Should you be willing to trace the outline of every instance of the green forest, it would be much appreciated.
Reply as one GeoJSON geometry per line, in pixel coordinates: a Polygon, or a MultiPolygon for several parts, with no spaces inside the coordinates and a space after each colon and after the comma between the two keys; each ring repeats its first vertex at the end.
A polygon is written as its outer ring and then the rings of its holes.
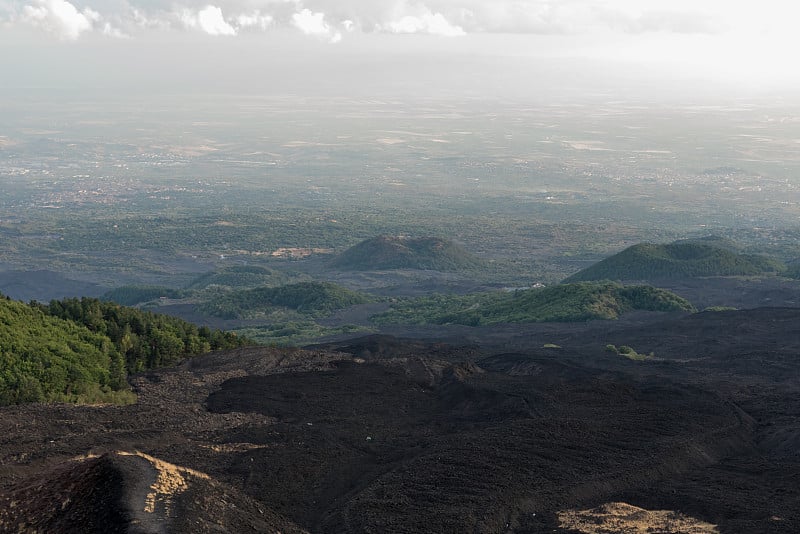
{"type": "Polygon", "coordinates": [[[231,319],[251,318],[268,315],[276,311],[289,311],[312,317],[322,317],[336,310],[373,301],[372,297],[363,293],[353,291],[329,282],[301,282],[277,287],[262,287],[246,290],[234,291],[201,305],[201,311],[210,315],[231,319]]]}
{"type": "Polygon", "coordinates": [[[625,286],[612,282],[584,282],[541,288],[460,296],[437,295],[399,301],[387,312],[373,316],[373,321],[378,324],[404,323],[409,324],[460,324],[474,326],[504,323],[544,322],[548,321],[571,322],[598,319],[616,319],[623,313],[634,310],[694,312],[694,308],[688,301],[668,291],[648,286],[625,286]]]}
{"type": "Polygon", "coordinates": [[[133,399],[126,380],[127,374],[174,364],[184,358],[214,350],[232,348],[249,343],[248,339],[229,333],[196,326],[177,318],[152,313],[90,298],[55,300],[47,304],[33,302],[28,304],[1,297],[0,305],[0,405],[35,402],[127,402],[133,399]]]}

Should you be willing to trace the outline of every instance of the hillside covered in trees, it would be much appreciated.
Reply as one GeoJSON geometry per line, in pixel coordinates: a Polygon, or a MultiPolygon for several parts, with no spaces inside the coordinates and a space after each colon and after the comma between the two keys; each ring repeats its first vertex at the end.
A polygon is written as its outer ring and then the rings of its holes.
{"type": "Polygon", "coordinates": [[[291,276],[283,271],[254,265],[235,265],[223,269],[202,274],[190,283],[186,288],[192,290],[205,289],[212,285],[236,288],[250,288],[268,286],[273,287],[286,284],[293,281],[291,276]]]}
{"type": "Polygon", "coordinates": [[[505,323],[546,322],[572,322],[599,319],[616,319],[623,313],[635,310],[660,311],[696,311],[690,302],[668,291],[648,286],[625,286],[611,282],[584,282],[536,289],[477,294],[462,296],[446,296],[440,295],[407,300],[396,304],[387,312],[374,316],[373,321],[379,324],[403,323],[418,324],[460,324],[474,326],[505,323]]]}
{"type": "Polygon", "coordinates": [[[348,249],[333,260],[331,266],[337,269],[359,271],[405,269],[452,271],[471,269],[480,266],[481,262],[462,247],[448,240],[435,237],[379,236],[360,243],[348,249]]]}
{"type": "Polygon", "coordinates": [[[125,285],[109,290],[102,295],[101,299],[128,306],[143,304],[162,298],[173,299],[181,299],[190,298],[205,300],[211,297],[216,298],[221,293],[238,289],[250,289],[258,287],[273,287],[305,280],[307,276],[300,274],[291,274],[275,269],[250,265],[234,265],[218,270],[207,272],[197,277],[182,288],[175,288],[153,285],[125,285]]]}
{"type": "Polygon", "coordinates": [[[668,244],[641,243],[630,247],[565,279],[565,282],[600,280],[639,280],[715,276],[757,275],[784,271],[785,267],[781,262],[763,256],[737,253],[729,248],[698,241],[687,241],[668,244]]]}
{"type": "Polygon", "coordinates": [[[265,315],[282,310],[294,312],[307,316],[318,317],[326,315],[336,310],[359,304],[370,302],[373,298],[365,294],[353,291],[329,282],[301,282],[277,287],[262,287],[248,290],[234,291],[204,304],[201,308],[205,313],[224,318],[248,318],[265,315]]]}
{"type": "Polygon", "coordinates": [[[2,297],[0,303],[0,405],[42,401],[75,402],[120,402],[133,399],[127,388],[126,374],[174,364],[184,358],[214,350],[241,346],[249,341],[233,334],[196,326],[177,318],[152,313],[90,298],[72,298],[47,304],[18,302],[2,297]]]}

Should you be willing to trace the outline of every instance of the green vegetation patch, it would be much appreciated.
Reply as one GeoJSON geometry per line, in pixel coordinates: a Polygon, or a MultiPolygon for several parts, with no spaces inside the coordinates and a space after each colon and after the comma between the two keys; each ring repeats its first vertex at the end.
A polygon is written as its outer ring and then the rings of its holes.
{"type": "Polygon", "coordinates": [[[127,386],[125,379],[125,370],[122,358],[108,338],[73,322],[47,315],[41,310],[3,297],[0,301],[0,405],[48,401],[79,402],[109,402],[115,400],[115,393],[127,386]]]}
{"type": "Polygon", "coordinates": [[[606,345],[606,351],[619,355],[633,361],[643,361],[655,359],[655,355],[652,351],[648,354],[641,354],[639,353],[629,346],[623,345],[617,348],[614,344],[606,345]]]}
{"type": "Polygon", "coordinates": [[[155,314],[89,298],[26,304],[0,297],[0,405],[36,402],[127,403],[135,399],[126,382],[127,373],[174,364],[183,358],[217,349],[231,348],[252,342],[232,333],[198,327],[177,318],[155,314]]]}
{"type": "Polygon", "coordinates": [[[449,271],[470,270],[481,266],[481,262],[457,244],[445,239],[434,237],[379,236],[360,243],[345,251],[331,262],[332,267],[344,270],[378,270],[411,269],[449,271]]]}
{"type": "Polygon", "coordinates": [[[460,324],[476,326],[503,323],[548,322],[572,322],[596,319],[616,319],[623,313],[634,310],[665,311],[695,311],[694,307],[686,300],[668,291],[648,286],[625,286],[612,282],[589,283],[584,282],[536,289],[521,290],[509,293],[487,293],[462,296],[449,296],[439,295],[401,301],[393,305],[387,312],[373,316],[372,320],[378,324],[404,323],[409,324],[460,324]]]}
{"type": "Polygon", "coordinates": [[[239,265],[216,271],[206,273],[198,277],[188,285],[186,289],[204,289],[212,285],[243,289],[243,288],[272,287],[284,285],[292,281],[292,277],[283,271],[257,266],[239,265]]]}
{"type": "Polygon", "coordinates": [[[252,342],[232,333],[200,327],[176,317],[164,315],[90,298],[72,298],[59,301],[51,301],[48,305],[35,303],[34,306],[44,313],[85,326],[91,331],[107,337],[109,341],[124,358],[125,369],[131,373],[149,369],[173,365],[185,358],[214,350],[233,348],[252,342]]]}
{"type": "Polygon", "coordinates": [[[301,282],[277,287],[264,287],[247,290],[235,291],[202,305],[201,309],[204,313],[228,319],[244,319],[268,316],[281,309],[293,311],[304,316],[319,317],[325,316],[336,310],[370,302],[375,300],[368,295],[350,290],[329,282],[301,282]]]}
{"type": "Polygon", "coordinates": [[[785,266],[779,261],[759,255],[740,254],[727,248],[703,242],[689,241],[669,244],[659,244],[643,243],[632,246],[615,255],[604,260],[567,278],[565,282],[604,280],[634,280],[713,276],[755,275],[785,271],[785,266]]]}
{"type": "Polygon", "coordinates": [[[707,307],[702,311],[707,312],[718,312],[735,311],[739,310],[737,308],[728,306],[709,306],[711,307],[707,307]]]}

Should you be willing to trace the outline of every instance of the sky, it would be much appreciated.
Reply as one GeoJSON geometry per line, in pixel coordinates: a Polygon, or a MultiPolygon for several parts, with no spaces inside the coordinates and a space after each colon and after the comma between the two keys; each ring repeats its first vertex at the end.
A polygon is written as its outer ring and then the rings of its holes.
{"type": "Polygon", "coordinates": [[[519,95],[573,91],[672,91],[676,86],[685,91],[795,91],[800,88],[800,69],[794,68],[800,44],[800,2],[777,0],[307,0],[214,0],[199,2],[174,0],[0,0],[0,89],[30,89],[153,92],[164,91],[353,94],[430,91],[478,96],[505,92],[519,95]]]}

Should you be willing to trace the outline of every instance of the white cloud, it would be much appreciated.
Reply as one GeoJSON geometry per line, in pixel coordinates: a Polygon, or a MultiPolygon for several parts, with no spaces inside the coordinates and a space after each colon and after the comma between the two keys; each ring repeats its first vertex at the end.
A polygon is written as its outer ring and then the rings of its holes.
{"type": "Polygon", "coordinates": [[[800,36],[793,27],[800,14],[800,4],[781,0],[761,0],[754,2],[719,0],[338,0],[146,0],[0,0],[0,28],[12,28],[21,24],[31,25],[67,40],[74,40],[89,33],[117,37],[134,36],[138,39],[146,39],[158,32],[189,29],[215,36],[230,36],[289,28],[329,42],[336,42],[358,32],[452,36],[468,34],[557,34],[578,38],[606,40],[635,36],[667,39],[671,36],[713,36],[719,40],[743,41],[772,57],[786,49],[781,58],[787,60],[800,44],[800,36]],[[776,45],[766,47],[766,35],[776,45]]]}
{"type": "Polygon", "coordinates": [[[325,20],[325,14],[321,12],[313,12],[306,8],[292,16],[292,24],[302,32],[307,35],[312,35],[325,38],[332,43],[340,42],[342,38],[341,32],[334,30],[325,20]]]}
{"type": "Polygon", "coordinates": [[[419,16],[406,15],[399,19],[380,26],[380,29],[394,33],[425,33],[450,37],[467,35],[462,27],[451,24],[447,20],[441,13],[432,13],[429,11],[419,16]]]}
{"type": "Polygon", "coordinates": [[[70,2],[63,0],[38,0],[36,5],[24,5],[22,12],[21,19],[25,22],[54,34],[63,39],[70,40],[75,40],[83,33],[91,30],[94,23],[99,21],[100,15],[96,12],[88,8],[81,12],[70,2]]]}
{"type": "Polygon", "coordinates": [[[314,13],[308,9],[303,9],[302,11],[293,15],[292,20],[293,24],[304,33],[310,35],[327,35],[331,30],[324,20],[325,15],[321,12],[314,13]]]}
{"type": "Polygon", "coordinates": [[[209,5],[197,13],[197,24],[202,30],[210,35],[231,36],[236,34],[236,29],[231,26],[224,18],[221,8],[209,5]]]}
{"type": "Polygon", "coordinates": [[[761,22],[794,19],[788,12],[786,18],[775,14],[798,10],[784,0],[762,0],[758,3],[722,0],[365,0],[213,0],[209,3],[185,0],[0,0],[0,21],[12,24],[22,21],[41,27],[66,39],[73,39],[92,30],[109,35],[118,33],[105,28],[107,22],[120,33],[132,32],[140,36],[143,29],[191,28],[212,35],[234,35],[243,31],[267,31],[272,28],[293,27],[306,34],[334,41],[351,32],[421,33],[444,36],[455,36],[467,33],[582,34],[602,32],[625,34],[661,33],[670,34],[709,34],[754,27],[761,22]],[[100,12],[82,7],[91,2],[100,12]]]}

